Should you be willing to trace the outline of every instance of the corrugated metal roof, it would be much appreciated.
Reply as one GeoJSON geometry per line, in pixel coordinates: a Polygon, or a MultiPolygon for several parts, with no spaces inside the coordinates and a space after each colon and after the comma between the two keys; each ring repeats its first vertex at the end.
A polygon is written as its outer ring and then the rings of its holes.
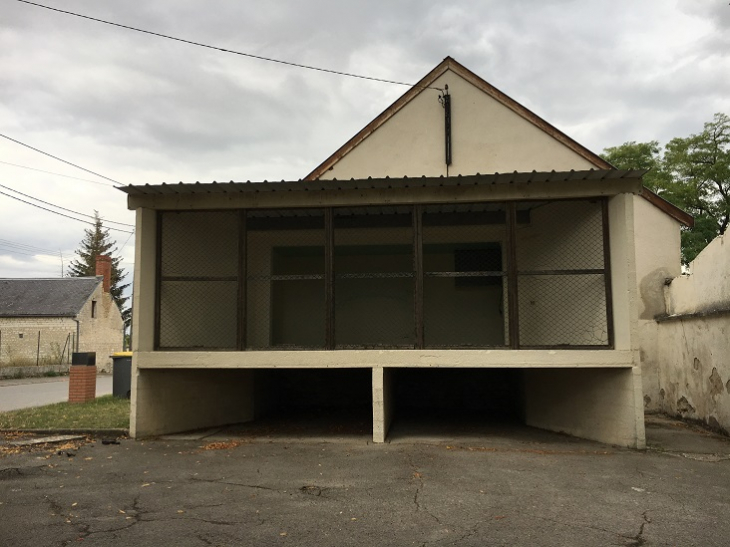
{"type": "Polygon", "coordinates": [[[39,279],[16,279],[0,278],[0,317],[31,317],[35,316],[72,317],[76,316],[95,289],[103,281],[101,277],[78,277],[39,279]]]}
{"type": "Polygon", "coordinates": [[[130,195],[158,195],[281,192],[334,191],[373,189],[435,187],[449,187],[503,184],[523,184],[573,181],[578,182],[599,182],[621,179],[638,179],[648,170],[591,169],[577,171],[573,170],[567,171],[520,172],[431,177],[392,177],[342,180],[306,180],[271,182],[265,180],[261,182],[238,182],[186,183],[150,185],[129,185],[118,189],[130,195]]]}

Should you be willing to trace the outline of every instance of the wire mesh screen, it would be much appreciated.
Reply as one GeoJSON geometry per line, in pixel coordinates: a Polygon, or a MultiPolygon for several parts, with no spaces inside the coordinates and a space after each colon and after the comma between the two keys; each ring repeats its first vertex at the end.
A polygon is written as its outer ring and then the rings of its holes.
{"type": "Polygon", "coordinates": [[[529,224],[518,224],[516,247],[518,276],[519,336],[521,347],[548,346],[552,347],[575,346],[605,346],[609,345],[604,259],[602,205],[600,201],[553,201],[525,203],[519,205],[529,210],[529,224]]]}
{"type": "Polygon", "coordinates": [[[270,210],[248,211],[246,223],[247,242],[246,315],[246,348],[251,349],[320,349],[325,347],[325,252],[324,211],[320,209],[300,209],[296,210],[270,210]]]}
{"type": "Polygon", "coordinates": [[[351,207],[160,213],[158,349],[280,349],[544,347],[609,347],[611,343],[609,271],[604,261],[604,201],[558,201],[517,202],[513,237],[506,217],[511,204],[495,203],[351,207]]]}
{"type": "Polygon", "coordinates": [[[506,263],[505,228],[506,217],[504,203],[426,206],[423,217],[424,321],[424,341],[426,347],[479,347],[504,346],[508,340],[506,263]]]}
{"type": "Polygon", "coordinates": [[[158,347],[163,348],[208,349],[235,349],[237,345],[238,276],[238,243],[239,225],[237,212],[162,212],[160,218],[160,278],[158,347]]]}
{"type": "Polygon", "coordinates": [[[412,206],[398,207],[370,207],[337,209],[334,216],[335,324],[335,343],[337,348],[358,347],[415,347],[416,339],[414,304],[414,280],[413,227],[412,206]]]}

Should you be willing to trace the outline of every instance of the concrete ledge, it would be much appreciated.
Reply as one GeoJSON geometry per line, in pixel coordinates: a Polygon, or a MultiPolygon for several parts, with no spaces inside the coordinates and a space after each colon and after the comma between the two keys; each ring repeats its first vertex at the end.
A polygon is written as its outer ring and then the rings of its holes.
{"type": "Polygon", "coordinates": [[[429,367],[462,368],[630,368],[639,362],[633,351],[623,350],[338,350],[334,351],[299,351],[163,352],[135,352],[135,366],[140,369],[182,369],[291,368],[349,368],[404,367],[425,368],[429,367]]]}

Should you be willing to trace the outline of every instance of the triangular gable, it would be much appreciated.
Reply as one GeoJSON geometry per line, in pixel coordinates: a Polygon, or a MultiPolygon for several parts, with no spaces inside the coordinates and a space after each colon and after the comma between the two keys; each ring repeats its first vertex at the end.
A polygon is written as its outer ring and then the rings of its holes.
{"type": "MultiPolygon", "coordinates": [[[[547,144],[551,146],[553,151],[563,150],[563,161],[566,155],[572,155],[577,165],[530,166],[526,169],[522,166],[512,167],[504,171],[544,170],[595,169],[615,169],[612,165],[599,156],[568,136],[528,109],[450,57],[446,57],[444,60],[373,120],[304,178],[309,181],[325,178],[365,178],[369,176],[435,176],[434,172],[398,172],[399,167],[392,167],[396,170],[391,172],[366,171],[346,168],[340,173],[335,167],[378,130],[400,113],[424,93],[432,93],[434,102],[438,93],[432,89],[440,78],[450,71],[482,92],[497,103],[516,116],[514,119],[527,124],[541,134],[548,137],[538,143],[538,148],[547,144]]],[[[687,226],[693,226],[693,217],[646,189],[641,195],[659,209],[687,226]]],[[[378,163],[378,150],[364,151],[366,165],[378,163]]],[[[473,173],[467,172],[461,174],[470,174],[492,172],[487,169],[477,170],[473,173]]],[[[430,151],[431,156],[438,156],[443,148],[430,151]]],[[[457,95],[455,101],[461,100],[457,95]]],[[[460,153],[457,147],[456,154],[460,153]]]]}
{"type": "MultiPolygon", "coordinates": [[[[576,168],[594,167],[600,169],[613,168],[606,161],[569,137],[525,107],[521,105],[448,56],[436,67],[340,148],[305,177],[305,180],[315,180],[323,176],[377,130],[423,93],[433,93],[434,104],[436,99],[436,92],[430,89],[438,79],[449,71],[453,72],[530,124],[535,127],[585,160],[589,165],[576,166],[576,168]]],[[[393,173],[394,177],[405,173],[393,173]]],[[[563,165],[555,168],[564,168],[563,165]]]]}

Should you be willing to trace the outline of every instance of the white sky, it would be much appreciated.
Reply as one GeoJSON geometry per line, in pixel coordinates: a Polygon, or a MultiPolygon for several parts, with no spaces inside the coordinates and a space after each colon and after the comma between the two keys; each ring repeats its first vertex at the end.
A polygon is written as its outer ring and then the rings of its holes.
{"type": "MultiPolygon", "coordinates": [[[[541,0],[343,2],[339,0],[282,1],[278,2],[162,0],[119,2],[111,0],[40,0],[46,5],[234,50],[387,79],[415,82],[449,55],[593,151],[632,140],[667,140],[699,132],[716,111],[730,113],[730,7],[726,0],[597,0],[593,1],[541,0]]],[[[408,88],[352,79],[278,65],[199,48],[45,10],[13,0],[0,0],[0,132],[125,184],[302,178],[408,88]]],[[[98,178],[0,138],[0,184],[90,216],[96,208],[105,220],[134,223],[124,195],[98,178]],[[94,183],[16,167],[9,163],[100,182],[94,183]]],[[[0,277],[50,277],[61,275],[60,258],[14,253],[8,242],[61,251],[67,264],[84,235],[85,225],[0,196],[0,277]]],[[[130,271],[134,260],[134,239],[122,232],[112,232],[130,271]]]]}

